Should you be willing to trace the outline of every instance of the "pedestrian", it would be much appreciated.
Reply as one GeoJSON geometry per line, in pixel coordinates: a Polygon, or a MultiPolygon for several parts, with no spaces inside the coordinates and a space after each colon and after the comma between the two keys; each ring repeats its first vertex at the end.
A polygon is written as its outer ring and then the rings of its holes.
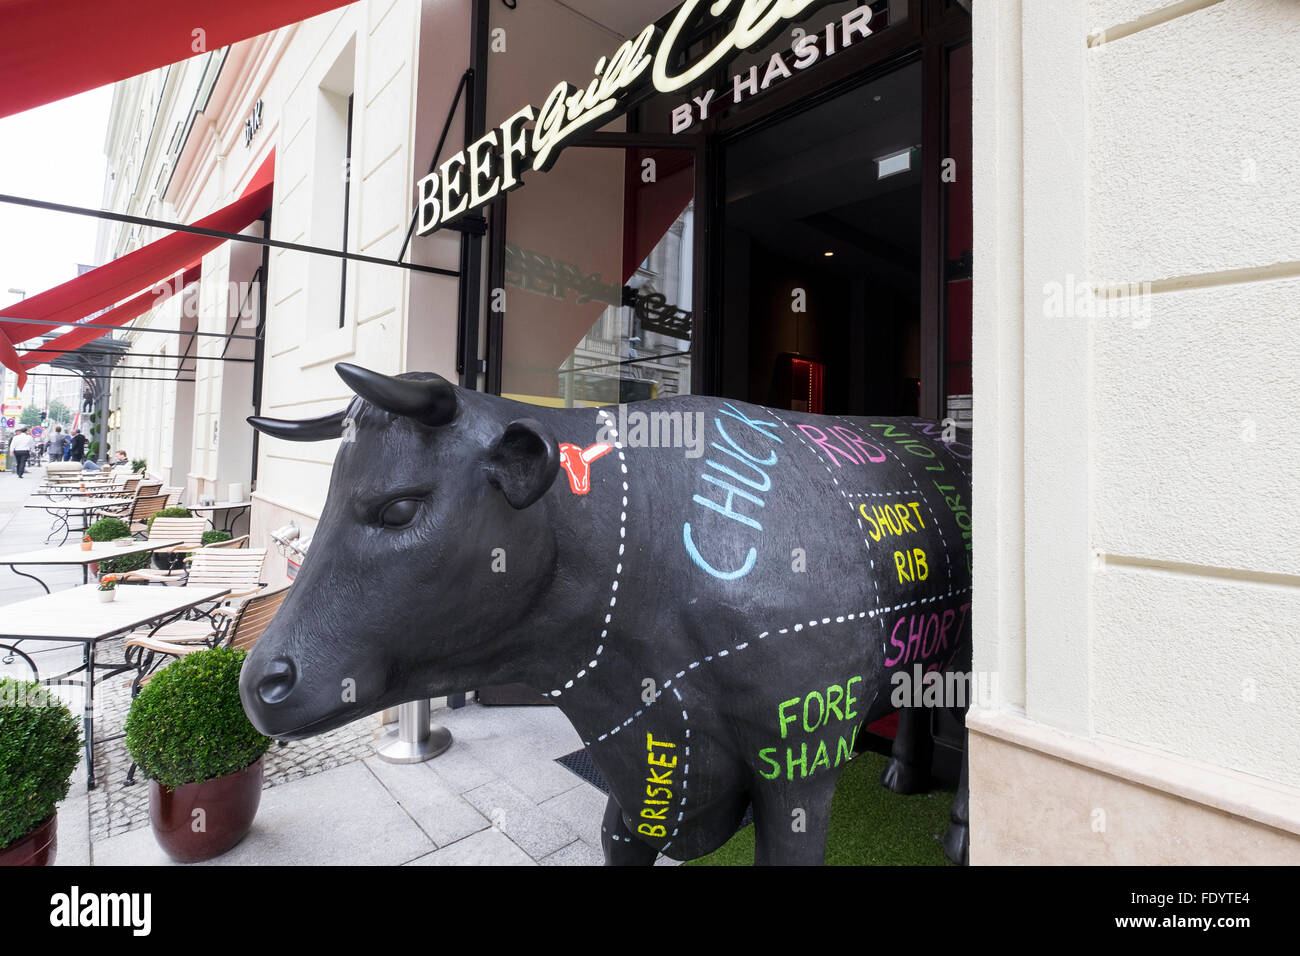
{"type": "Polygon", "coordinates": [[[61,425],[55,425],[53,434],[49,442],[48,450],[50,462],[60,462],[64,461],[65,449],[68,443],[67,437],[63,432],[61,425]]]}
{"type": "Polygon", "coordinates": [[[74,430],[71,441],[70,454],[69,460],[80,462],[84,459],[88,440],[86,436],[78,430],[74,430]]]}
{"type": "Polygon", "coordinates": [[[16,473],[19,478],[25,477],[25,468],[32,449],[33,441],[26,428],[19,428],[11,440],[9,450],[16,462],[16,473]]]}

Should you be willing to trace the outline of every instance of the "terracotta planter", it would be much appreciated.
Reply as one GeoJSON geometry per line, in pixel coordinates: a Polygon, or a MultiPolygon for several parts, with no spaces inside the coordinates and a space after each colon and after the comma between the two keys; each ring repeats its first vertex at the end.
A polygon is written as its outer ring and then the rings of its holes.
{"type": "Polygon", "coordinates": [[[0,866],[52,866],[55,860],[57,845],[57,811],[27,835],[0,852],[0,866]]]}
{"type": "Polygon", "coordinates": [[[238,844],[249,831],[260,803],[263,780],[263,758],[259,757],[253,764],[241,771],[219,778],[169,789],[152,780],[149,781],[150,819],[156,840],[173,860],[186,863],[198,862],[220,856],[238,844]]]}

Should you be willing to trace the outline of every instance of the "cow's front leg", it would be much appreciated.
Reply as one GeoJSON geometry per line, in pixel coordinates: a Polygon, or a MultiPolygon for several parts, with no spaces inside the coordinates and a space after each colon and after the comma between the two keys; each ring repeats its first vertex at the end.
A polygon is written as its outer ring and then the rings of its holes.
{"type": "Polygon", "coordinates": [[[653,865],[658,855],[657,850],[642,841],[625,825],[621,808],[612,795],[608,799],[602,827],[601,839],[606,866],[648,866],[653,865]]]}
{"type": "Polygon", "coordinates": [[[881,776],[881,784],[895,793],[908,794],[928,792],[931,781],[930,770],[933,758],[934,745],[930,727],[930,710],[919,707],[906,707],[899,710],[897,730],[890,758],[881,776]]]}
{"type": "Polygon", "coordinates": [[[755,865],[799,865],[818,866],[824,864],[831,805],[837,778],[830,776],[812,782],[807,786],[795,789],[756,787],[752,797],[756,838],[755,865]]]}

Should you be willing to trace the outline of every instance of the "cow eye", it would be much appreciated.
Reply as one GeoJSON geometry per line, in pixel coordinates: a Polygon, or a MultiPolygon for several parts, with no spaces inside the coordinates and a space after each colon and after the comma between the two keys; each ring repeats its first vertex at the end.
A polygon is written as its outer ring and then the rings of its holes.
{"type": "Polygon", "coordinates": [[[416,499],[400,499],[387,504],[379,515],[380,523],[386,528],[395,529],[407,526],[416,518],[420,501],[416,499]]]}

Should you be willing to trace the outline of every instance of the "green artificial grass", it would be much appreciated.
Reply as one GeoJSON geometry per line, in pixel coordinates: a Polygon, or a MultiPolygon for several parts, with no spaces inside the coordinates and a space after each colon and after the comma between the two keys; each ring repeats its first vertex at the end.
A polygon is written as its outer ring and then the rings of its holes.
{"type": "MultiPolygon", "coordinates": [[[[953,793],[949,790],[906,796],[896,794],[881,786],[879,780],[887,760],[885,756],[865,751],[853,759],[842,772],[833,801],[825,862],[829,865],[851,866],[874,865],[951,865],[944,856],[941,839],[947,826],[953,793]]],[[[752,866],[754,859],[754,827],[750,825],[740,830],[721,849],[685,865],[752,866]]]]}

